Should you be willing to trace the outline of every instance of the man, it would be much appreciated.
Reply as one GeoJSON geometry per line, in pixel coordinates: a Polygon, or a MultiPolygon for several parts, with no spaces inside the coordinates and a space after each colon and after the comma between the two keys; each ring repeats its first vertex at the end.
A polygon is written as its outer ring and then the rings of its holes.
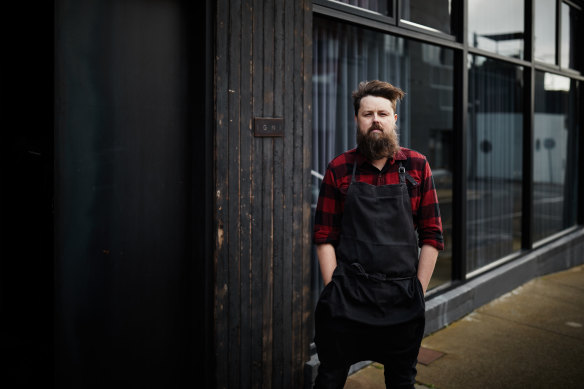
{"type": "Polygon", "coordinates": [[[315,311],[315,342],[320,362],[315,388],[343,388],[351,364],[364,360],[372,360],[384,364],[386,386],[393,388],[414,388],[417,357],[424,330],[424,296],[434,269],[439,250],[443,249],[442,229],[436,193],[429,165],[425,157],[419,153],[399,146],[396,130],[396,102],[405,96],[402,90],[382,81],[361,82],[353,95],[358,147],[341,154],[329,163],[320,191],[315,218],[314,236],[321,272],[325,285],[315,311]]]}

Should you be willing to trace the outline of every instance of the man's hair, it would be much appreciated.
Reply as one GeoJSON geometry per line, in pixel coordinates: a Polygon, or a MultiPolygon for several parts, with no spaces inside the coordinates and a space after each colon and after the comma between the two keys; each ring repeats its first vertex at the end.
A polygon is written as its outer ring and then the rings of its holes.
{"type": "Polygon", "coordinates": [[[394,86],[389,83],[377,80],[370,81],[366,81],[360,82],[357,90],[353,91],[352,95],[355,113],[357,117],[360,106],[361,98],[371,95],[372,96],[387,98],[391,103],[395,114],[396,110],[396,106],[397,100],[401,100],[405,94],[401,89],[394,86]]]}

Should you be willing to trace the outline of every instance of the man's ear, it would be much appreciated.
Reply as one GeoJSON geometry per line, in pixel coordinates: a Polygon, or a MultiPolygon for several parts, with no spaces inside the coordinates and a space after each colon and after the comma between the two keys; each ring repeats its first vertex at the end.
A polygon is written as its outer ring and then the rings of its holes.
{"type": "Polygon", "coordinates": [[[394,114],[394,121],[397,122],[398,115],[396,114],[394,114]]]}

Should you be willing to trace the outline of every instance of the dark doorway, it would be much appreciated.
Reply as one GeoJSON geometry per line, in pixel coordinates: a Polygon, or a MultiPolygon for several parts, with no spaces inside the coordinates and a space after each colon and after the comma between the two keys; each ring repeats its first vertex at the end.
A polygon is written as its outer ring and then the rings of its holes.
{"type": "Polygon", "coordinates": [[[53,351],[53,223],[52,219],[53,169],[53,6],[50,1],[35,5],[32,13],[30,3],[12,2],[3,7],[2,39],[4,56],[2,63],[2,138],[0,190],[0,311],[1,323],[0,344],[5,362],[2,383],[9,382],[11,387],[28,387],[34,383],[51,383],[53,371],[52,359],[53,351]]]}
{"type": "Polygon", "coordinates": [[[3,69],[3,96],[6,90],[11,104],[2,108],[11,125],[6,145],[9,149],[2,170],[2,269],[2,343],[11,354],[10,374],[24,385],[41,384],[45,387],[182,387],[198,383],[208,387],[212,377],[210,333],[212,329],[210,252],[212,161],[211,103],[212,67],[206,58],[212,44],[209,2],[153,1],[59,1],[33,10],[14,4],[7,14],[27,22],[3,34],[11,51],[9,67],[3,69]]]}

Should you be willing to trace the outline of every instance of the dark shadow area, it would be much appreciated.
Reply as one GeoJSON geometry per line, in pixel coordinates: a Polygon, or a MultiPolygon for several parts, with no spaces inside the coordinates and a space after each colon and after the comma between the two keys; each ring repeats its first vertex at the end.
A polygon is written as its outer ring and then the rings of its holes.
{"type": "Polygon", "coordinates": [[[9,360],[3,380],[21,387],[180,387],[207,384],[213,380],[212,351],[212,307],[210,254],[211,194],[206,192],[212,182],[212,136],[209,113],[206,51],[213,41],[209,36],[208,5],[176,1],[87,2],[56,1],[31,8],[24,4],[8,4],[3,36],[8,55],[2,66],[3,117],[8,125],[3,128],[1,269],[1,346],[9,360]]]}

